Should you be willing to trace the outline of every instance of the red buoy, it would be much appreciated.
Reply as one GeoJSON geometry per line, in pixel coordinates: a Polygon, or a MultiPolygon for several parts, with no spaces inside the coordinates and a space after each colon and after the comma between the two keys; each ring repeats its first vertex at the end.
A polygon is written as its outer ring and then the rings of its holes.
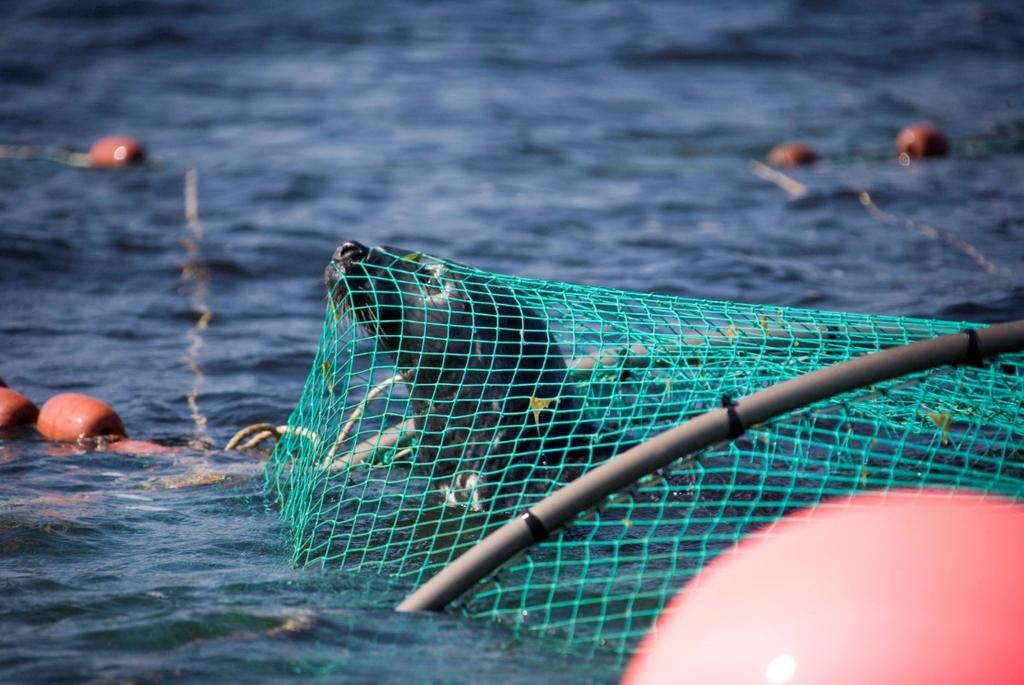
{"type": "Polygon", "coordinates": [[[0,389],[0,429],[11,428],[16,426],[29,425],[36,421],[39,412],[35,404],[25,396],[2,385],[0,389]]]}
{"type": "Polygon", "coordinates": [[[887,683],[950,685],[955,683],[1024,684],[1024,654],[1019,643],[1024,631],[1024,587],[1019,574],[1024,565],[1024,507],[997,497],[933,490],[855,496],[789,517],[752,535],[730,552],[716,559],[670,604],[630,665],[623,682],[638,685],[678,683],[713,683],[723,685],[758,683],[785,685],[887,683]]]}
{"type": "Polygon", "coordinates": [[[113,409],[103,402],[90,396],[74,393],[63,393],[50,398],[40,410],[37,422],[37,429],[45,438],[56,441],[74,441],[84,438],[91,438],[106,435],[125,436],[123,422],[113,409]]]}
{"type": "Polygon", "coordinates": [[[931,123],[918,123],[906,127],[898,135],[895,141],[895,146],[899,155],[901,163],[907,164],[912,159],[917,159],[934,156],[941,156],[947,154],[949,146],[948,141],[944,134],[931,123]]]}
{"type": "Polygon", "coordinates": [[[125,136],[109,136],[97,140],[92,146],[89,152],[89,165],[93,167],[119,167],[143,162],[146,156],[144,148],[137,139],[125,136]]]}
{"type": "Polygon", "coordinates": [[[819,160],[819,156],[815,150],[803,142],[796,141],[778,145],[771,150],[768,155],[768,161],[772,166],[781,167],[794,167],[813,164],[819,160]]]}

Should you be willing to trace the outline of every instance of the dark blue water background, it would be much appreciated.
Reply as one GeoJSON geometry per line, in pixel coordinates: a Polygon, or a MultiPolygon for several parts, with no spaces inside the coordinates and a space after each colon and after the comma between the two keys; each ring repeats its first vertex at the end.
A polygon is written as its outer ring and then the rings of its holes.
{"type": "MultiPolygon", "coordinates": [[[[42,161],[0,160],[0,376],[38,402],[59,391],[92,392],[117,407],[132,435],[180,445],[201,437],[219,446],[243,424],[285,420],[303,384],[324,313],[321,272],[336,242],[348,238],[425,250],[502,272],[645,291],[854,311],[991,321],[1024,315],[1024,155],[1024,12],[1018,2],[732,2],[699,4],[602,2],[92,2],[0,2],[0,142],[83,149],[102,134],[138,135],[161,165],[109,172],[42,161]],[[753,175],[746,162],[792,136],[807,139],[832,162],[794,174],[810,191],[798,201],[753,175]],[[952,157],[900,167],[888,149],[900,126],[924,118],[938,123],[954,140],[952,157]],[[883,210],[945,230],[946,239],[875,219],[856,200],[865,188],[883,210]],[[183,176],[197,168],[202,235],[183,218],[183,176]],[[204,377],[189,369],[189,331],[205,306],[213,315],[192,355],[204,377]],[[966,239],[999,267],[995,274],[981,268],[948,238],[966,239]],[[185,399],[195,387],[206,429],[197,428],[185,399]]],[[[63,454],[26,435],[0,443],[0,681],[253,681],[325,676],[356,682],[614,682],[619,672],[613,660],[566,658],[538,643],[517,641],[505,628],[451,617],[398,616],[389,610],[407,589],[374,577],[293,568],[286,533],[263,499],[258,465],[252,457],[184,447],[176,456],[63,454]]]]}

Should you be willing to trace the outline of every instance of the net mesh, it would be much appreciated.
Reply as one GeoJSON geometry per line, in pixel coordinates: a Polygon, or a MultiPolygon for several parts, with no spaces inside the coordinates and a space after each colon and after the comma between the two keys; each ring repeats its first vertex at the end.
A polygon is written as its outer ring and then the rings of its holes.
{"type": "MultiPolygon", "coordinates": [[[[329,304],[320,343],[305,389],[267,468],[268,482],[289,524],[297,563],[383,573],[417,587],[496,527],[579,474],[635,444],[719,405],[724,394],[736,398],[858,355],[964,329],[952,322],[803,310],[642,294],[499,275],[404,250],[356,247],[328,266],[329,304]]],[[[751,428],[739,438],[686,456],[607,501],[510,563],[458,600],[458,610],[541,633],[571,649],[631,653],[667,601],[712,558],[758,527],[793,510],[859,491],[944,486],[1020,497],[1024,492],[1024,355],[1013,353],[976,366],[947,367],[905,376],[829,399],[751,428]]]]}

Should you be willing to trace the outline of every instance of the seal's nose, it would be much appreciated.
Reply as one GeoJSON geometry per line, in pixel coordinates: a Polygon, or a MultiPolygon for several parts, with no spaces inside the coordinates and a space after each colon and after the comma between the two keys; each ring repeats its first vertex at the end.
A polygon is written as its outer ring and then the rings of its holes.
{"type": "Polygon", "coordinates": [[[332,261],[342,267],[362,259],[367,255],[368,248],[360,243],[355,241],[346,241],[337,247],[332,257],[332,261]]]}
{"type": "Polygon", "coordinates": [[[327,266],[324,273],[324,280],[329,292],[335,292],[338,284],[346,274],[350,274],[354,264],[366,258],[369,252],[369,248],[355,241],[346,241],[338,246],[334,251],[331,262],[327,266]]]}

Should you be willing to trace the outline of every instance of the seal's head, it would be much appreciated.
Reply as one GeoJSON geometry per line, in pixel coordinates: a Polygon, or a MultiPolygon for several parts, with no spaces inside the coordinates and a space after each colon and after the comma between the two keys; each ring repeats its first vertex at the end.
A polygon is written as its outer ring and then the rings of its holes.
{"type": "MultiPolygon", "coordinates": [[[[407,386],[418,438],[415,458],[431,465],[432,477],[442,485],[447,501],[480,508],[495,495],[510,460],[522,461],[530,474],[535,465],[568,453],[575,432],[582,426],[580,407],[569,388],[567,366],[542,312],[529,305],[529,294],[518,292],[495,276],[453,262],[442,261],[417,252],[387,247],[370,248],[351,240],[338,246],[324,276],[334,311],[344,313],[373,337],[378,348],[392,357],[407,386]]],[[[522,487],[526,480],[517,470],[508,478],[512,488],[522,487]]]]}
{"type": "Polygon", "coordinates": [[[474,314],[472,304],[460,287],[463,277],[451,271],[448,264],[419,252],[384,246],[371,248],[354,241],[347,241],[338,246],[325,272],[325,281],[331,302],[340,311],[347,312],[373,336],[381,348],[395,355],[400,369],[416,369],[421,376],[438,371],[441,360],[424,359],[431,355],[443,354],[443,368],[450,369],[454,358],[468,353],[469,339],[480,335],[473,324],[483,323],[474,314]]]}

